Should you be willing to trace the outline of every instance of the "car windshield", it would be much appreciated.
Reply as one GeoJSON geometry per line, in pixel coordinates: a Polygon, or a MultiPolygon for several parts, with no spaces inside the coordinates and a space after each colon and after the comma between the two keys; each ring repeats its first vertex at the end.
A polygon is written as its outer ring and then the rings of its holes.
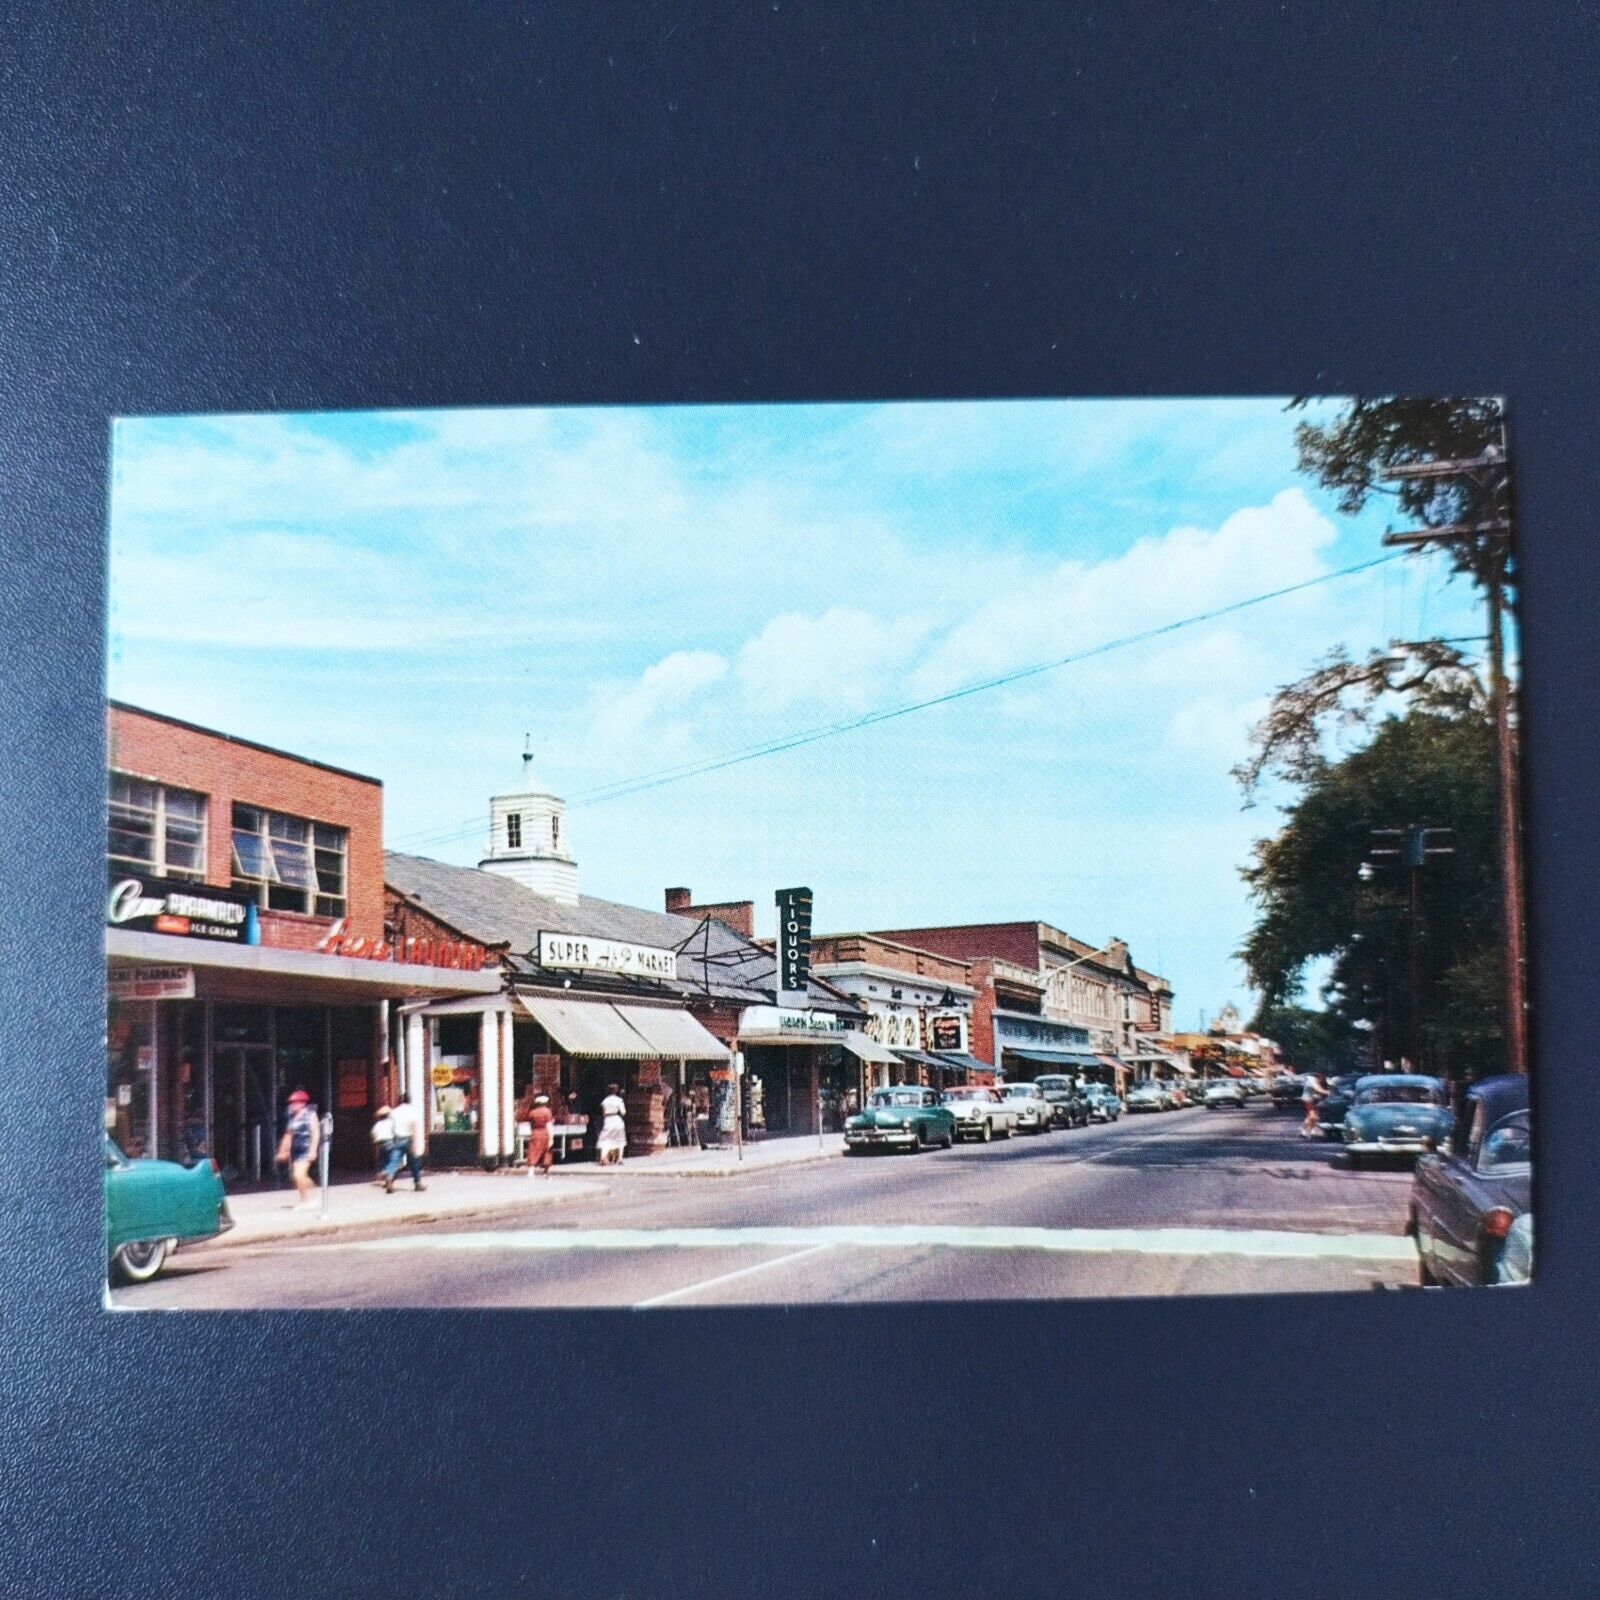
{"type": "Polygon", "coordinates": [[[1380,1084],[1363,1089],[1356,1098],[1360,1105],[1389,1104],[1412,1104],[1437,1105],[1442,1103],[1440,1092],[1431,1086],[1420,1084],[1380,1084]]]}
{"type": "Polygon", "coordinates": [[[1048,1075],[1039,1077],[1035,1081],[1038,1087],[1043,1090],[1071,1088],[1071,1080],[1063,1076],[1048,1075]]]}
{"type": "Polygon", "coordinates": [[[979,1087],[958,1087],[944,1091],[942,1099],[946,1102],[985,1100],[991,1096],[989,1091],[979,1087]]]}
{"type": "Polygon", "coordinates": [[[1032,1097],[1037,1091],[1036,1085],[1031,1084],[1016,1084],[1006,1086],[1004,1093],[1007,1097],[1020,1098],[1032,1097]]]}

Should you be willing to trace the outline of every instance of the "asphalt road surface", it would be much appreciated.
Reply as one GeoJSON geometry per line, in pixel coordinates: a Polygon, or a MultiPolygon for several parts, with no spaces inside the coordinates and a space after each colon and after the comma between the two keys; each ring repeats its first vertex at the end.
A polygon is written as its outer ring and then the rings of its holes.
{"type": "Polygon", "coordinates": [[[328,1239],[182,1251],[156,1282],[112,1291],[117,1308],[615,1307],[640,1309],[877,1301],[936,1301],[1351,1290],[1417,1283],[1415,1253],[1403,1232],[1410,1181],[1407,1170],[1350,1171],[1335,1145],[1298,1138],[1298,1115],[1254,1103],[1242,1110],[1188,1110],[1123,1118],[1119,1124],[917,1154],[875,1153],[720,1179],[650,1178],[633,1170],[602,1194],[530,1205],[486,1218],[375,1226],[328,1239]]]}

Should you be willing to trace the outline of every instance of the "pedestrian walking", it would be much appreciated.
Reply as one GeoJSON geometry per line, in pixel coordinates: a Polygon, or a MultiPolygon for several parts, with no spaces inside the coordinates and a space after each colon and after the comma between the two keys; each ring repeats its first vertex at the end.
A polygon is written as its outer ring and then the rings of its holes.
{"type": "Polygon", "coordinates": [[[1309,1073],[1304,1076],[1302,1086],[1302,1099],[1305,1109],[1305,1119],[1299,1131],[1302,1138],[1313,1138],[1319,1133],[1318,1103],[1326,1092],[1317,1073],[1309,1073]]]}
{"type": "Polygon", "coordinates": [[[626,1138],[625,1119],[626,1107],[616,1083],[608,1085],[607,1093],[601,1104],[602,1124],[596,1147],[600,1163],[605,1165],[620,1164],[624,1157],[626,1138]]]}
{"type": "Polygon", "coordinates": [[[413,1183],[414,1191],[419,1192],[425,1188],[422,1178],[422,1156],[416,1144],[419,1126],[416,1108],[409,1101],[401,1100],[394,1109],[392,1115],[393,1140],[390,1147],[390,1159],[385,1170],[387,1192],[392,1190],[393,1182],[402,1166],[406,1167],[413,1183]]]}
{"type": "Polygon", "coordinates": [[[554,1154],[551,1133],[554,1117],[547,1094],[541,1093],[535,1096],[532,1108],[526,1119],[530,1127],[526,1157],[528,1172],[538,1171],[547,1177],[552,1169],[554,1154]]]}
{"type": "Polygon", "coordinates": [[[302,1088],[291,1093],[287,1100],[288,1117],[278,1150],[278,1163],[288,1165],[298,1199],[290,1204],[291,1209],[307,1209],[316,1206],[315,1185],[310,1173],[321,1143],[320,1122],[311,1104],[309,1093],[302,1088]]]}
{"type": "Polygon", "coordinates": [[[370,1131],[370,1138],[374,1148],[378,1171],[375,1182],[387,1190],[393,1186],[389,1181],[389,1163],[394,1141],[392,1109],[388,1104],[382,1104],[377,1108],[375,1120],[370,1131]]]}

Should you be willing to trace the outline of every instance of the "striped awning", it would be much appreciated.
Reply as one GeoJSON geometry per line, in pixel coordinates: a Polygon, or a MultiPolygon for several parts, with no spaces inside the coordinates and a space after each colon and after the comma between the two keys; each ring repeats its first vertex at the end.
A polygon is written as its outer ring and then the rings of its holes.
{"type": "Polygon", "coordinates": [[[627,1023],[655,1048],[654,1053],[665,1059],[727,1061],[732,1053],[695,1018],[681,1008],[632,1005],[618,1002],[616,1009],[627,1023]]]}
{"type": "Polygon", "coordinates": [[[682,1009],[632,1005],[602,1000],[582,1000],[534,995],[517,995],[522,1007],[543,1027],[562,1052],[575,1057],[609,1059],[661,1059],[726,1060],[730,1052],[695,1019],[682,1009]]]}
{"type": "Polygon", "coordinates": [[[899,1056],[859,1030],[849,1030],[839,1037],[844,1048],[859,1059],[870,1064],[896,1066],[900,1064],[899,1056]]]}

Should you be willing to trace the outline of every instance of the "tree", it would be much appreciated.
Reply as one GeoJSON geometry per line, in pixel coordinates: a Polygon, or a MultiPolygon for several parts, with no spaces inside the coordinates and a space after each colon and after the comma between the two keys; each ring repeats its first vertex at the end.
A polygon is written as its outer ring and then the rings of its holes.
{"type": "Polygon", "coordinates": [[[1374,828],[1416,824],[1453,830],[1454,854],[1429,863],[1423,879],[1421,997],[1430,1065],[1452,1072],[1476,1073],[1498,1067],[1493,1040],[1493,1004],[1486,1019],[1473,975],[1496,956],[1499,935],[1492,730],[1480,713],[1416,708],[1379,722],[1368,745],[1336,761],[1324,760],[1308,774],[1279,834],[1259,842],[1243,875],[1260,914],[1239,953],[1266,1016],[1300,1004],[1308,965],[1326,959],[1331,967],[1322,995],[1335,1027],[1376,1030],[1381,1055],[1397,1060],[1413,1035],[1408,974],[1408,901],[1402,872],[1380,872],[1364,883],[1356,871],[1372,850],[1374,828]]]}
{"type": "Polygon", "coordinates": [[[1519,1073],[1529,1070],[1524,961],[1524,912],[1517,765],[1515,693],[1506,670],[1505,623],[1514,613],[1515,568],[1512,483],[1501,404],[1491,399],[1421,399],[1392,397],[1354,400],[1328,424],[1301,423],[1295,431],[1300,467],[1339,494],[1340,509],[1354,513],[1376,492],[1393,493],[1401,510],[1419,526],[1390,536],[1390,542],[1446,551],[1455,571],[1467,573],[1483,591],[1488,610],[1487,661],[1488,694],[1495,749],[1495,779],[1499,829],[1496,843],[1501,905],[1500,965],[1506,1067],[1519,1073]]]}
{"type": "Polygon", "coordinates": [[[1360,1063],[1360,1035],[1347,1018],[1334,1012],[1314,1010],[1302,1005],[1261,1006],[1250,1025],[1250,1030],[1271,1039],[1278,1046],[1285,1064],[1298,1071],[1315,1071],[1326,1076],[1354,1070],[1360,1063]]]}
{"type": "MultiPolygon", "coordinates": [[[[1510,467],[1505,461],[1504,413],[1494,398],[1354,398],[1334,420],[1324,425],[1301,421],[1294,430],[1299,469],[1337,493],[1339,510],[1354,515],[1376,494],[1392,496],[1403,515],[1419,527],[1430,529],[1487,523],[1511,517],[1510,467]],[[1500,469],[1482,476],[1416,477],[1385,483],[1383,473],[1442,461],[1477,460],[1498,457],[1500,469]]],[[[1492,566],[1502,562],[1502,579],[1510,582],[1509,541],[1503,532],[1488,530],[1450,543],[1453,570],[1469,574],[1480,587],[1489,587],[1492,566]]],[[[1300,397],[1292,405],[1302,409],[1309,401],[1300,397]]]]}

